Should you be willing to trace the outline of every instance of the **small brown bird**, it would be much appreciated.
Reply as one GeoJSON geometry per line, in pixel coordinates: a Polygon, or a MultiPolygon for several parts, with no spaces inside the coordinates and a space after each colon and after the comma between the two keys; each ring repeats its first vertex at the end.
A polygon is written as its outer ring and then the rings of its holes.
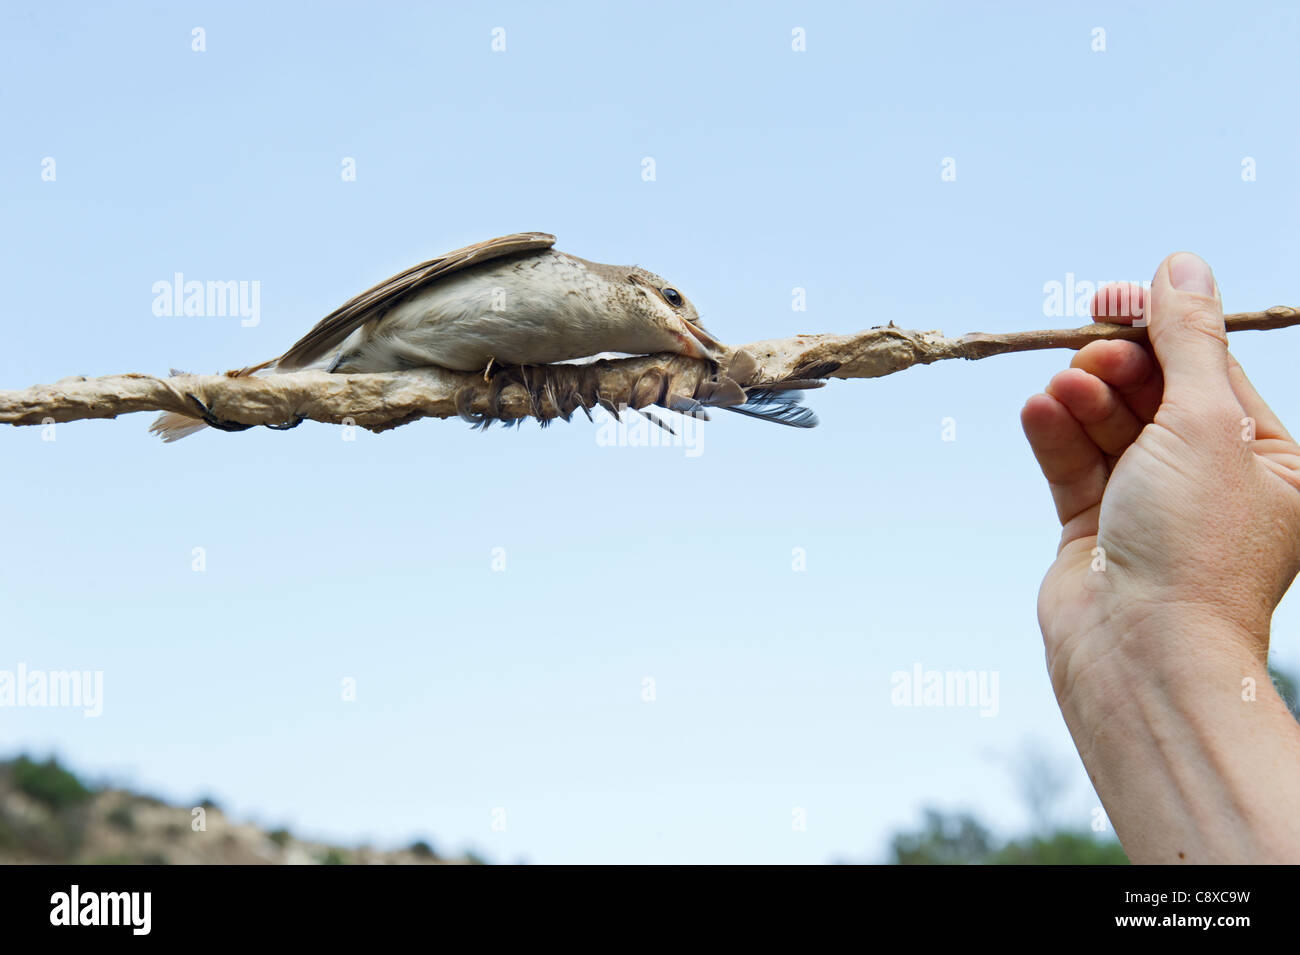
{"type": "MultiPolygon", "coordinates": [[[[636,266],[613,266],[592,262],[554,249],[555,237],[545,233],[520,233],[488,240],[419,264],[362,293],[328,315],[280,357],[242,370],[239,374],[276,373],[315,367],[333,373],[387,372],[432,365],[454,370],[490,372],[494,367],[548,365],[608,353],[639,354],[672,353],[718,362],[727,350],[704,330],[695,307],[669,281],[636,266]]],[[[811,427],[816,420],[789,391],[733,410],[786,424],[811,427]]],[[[168,442],[209,426],[240,431],[246,426],[223,423],[200,405],[202,419],[164,412],[150,428],[168,442]]]]}

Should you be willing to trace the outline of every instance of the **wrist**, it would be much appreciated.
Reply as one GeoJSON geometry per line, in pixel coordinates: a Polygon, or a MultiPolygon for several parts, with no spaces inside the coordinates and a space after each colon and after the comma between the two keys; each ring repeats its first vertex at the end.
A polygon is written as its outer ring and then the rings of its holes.
{"type": "Polygon", "coordinates": [[[1110,698],[1117,696],[1127,697],[1141,687],[1159,688],[1174,708],[1195,707],[1207,685],[1239,680],[1266,673],[1266,656],[1258,652],[1259,636],[1233,622],[1181,608],[1150,613],[1106,616],[1073,632],[1072,643],[1063,643],[1049,654],[1049,666],[1060,704],[1083,706],[1093,699],[1104,705],[1121,702],[1110,698]]]}
{"type": "Polygon", "coordinates": [[[1177,603],[1146,604],[1126,599],[1122,610],[1115,607],[1116,601],[1097,596],[1079,618],[1072,620],[1061,637],[1047,640],[1047,663],[1060,705],[1067,705],[1066,695],[1104,698],[1111,693],[1128,691],[1135,682],[1148,682],[1176,689],[1183,686],[1189,690],[1220,673],[1266,672],[1269,641],[1268,620],[1251,627],[1195,604],[1177,603]]]}
{"type": "Polygon", "coordinates": [[[1085,766],[1131,859],[1136,862],[1260,861],[1280,855],[1295,861],[1300,837],[1292,807],[1300,796],[1300,729],[1272,687],[1264,661],[1248,648],[1246,638],[1229,624],[1202,615],[1162,614],[1131,621],[1107,621],[1105,631],[1089,635],[1099,651],[1061,680],[1052,672],[1061,708],[1085,766]],[[1275,796],[1261,799],[1260,785],[1267,778],[1275,796]]]}

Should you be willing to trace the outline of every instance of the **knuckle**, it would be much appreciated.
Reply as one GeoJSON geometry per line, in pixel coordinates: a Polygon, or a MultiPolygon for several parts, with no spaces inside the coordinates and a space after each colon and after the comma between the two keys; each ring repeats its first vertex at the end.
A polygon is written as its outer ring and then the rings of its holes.
{"type": "Polygon", "coordinates": [[[1163,335],[1173,333],[1179,334],[1191,333],[1208,337],[1226,349],[1228,342],[1226,330],[1221,313],[1216,304],[1211,302],[1194,304],[1186,309],[1171,315],[1165,316],[1163,321],[1158,320],[1153,323],[1153,333],[1163,335]]]}

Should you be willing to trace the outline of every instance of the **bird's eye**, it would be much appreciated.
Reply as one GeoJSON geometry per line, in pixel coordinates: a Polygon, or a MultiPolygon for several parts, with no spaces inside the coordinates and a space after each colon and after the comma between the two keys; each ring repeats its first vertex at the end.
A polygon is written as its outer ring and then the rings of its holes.
{"type": "Polygon", "coordinates": [[[666,287],[660,290],[665,299],[672,307],[677,308],[681,307],[684,301],[681,295],[676,289],[670,287],[666,287]]]}

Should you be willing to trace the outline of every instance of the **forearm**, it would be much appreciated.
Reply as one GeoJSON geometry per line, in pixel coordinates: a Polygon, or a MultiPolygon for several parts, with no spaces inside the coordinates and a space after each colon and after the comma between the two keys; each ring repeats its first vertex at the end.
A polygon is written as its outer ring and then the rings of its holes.
{"type": "MultiPolygon", "coordinates": [[[[1300,728],[1274,689],[1261,660],[1231,628],[1215,622],[1149,618],[1134,624],[1111,622],[1086,635],[1089,662],[1072,673],[1052,672],[1059,700],[1079,752],[1130,859],[1135,863],[1300,862],[1300,728]]],[[[1054,660],[1054,672],[1065,665],[1054,660]]]]}

